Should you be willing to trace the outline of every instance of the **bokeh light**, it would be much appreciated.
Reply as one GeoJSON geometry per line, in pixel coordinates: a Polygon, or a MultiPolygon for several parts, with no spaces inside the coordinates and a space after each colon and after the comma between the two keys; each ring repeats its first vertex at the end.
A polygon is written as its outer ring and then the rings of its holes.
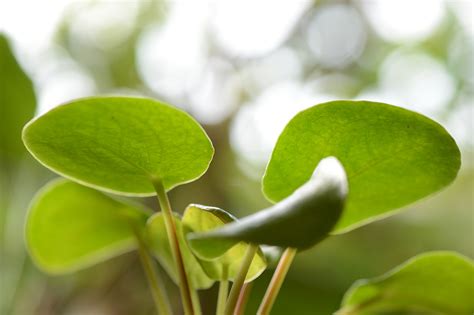
{"type": "Polygon", "coordinates": [[[424,39],[434,31],[441,21],[445,12],[443,0],[408,0],[394,1],[372,0],[370,1],[359,1],[362,7],[366,13],[372,26],[379,35],[386,40],[396,42],[415,41],[419,41],[424,39]]]}
{"type": "Polygon", "coordinates": [[[311,1],[307,0],[281,0],[277,1],[267,0],[254,1],[250,0],[224,0],[215,2],[216,6],[211,22],[213,29],[212,33],[218,45],[230,55],[245,57],[250,57],[261,56],[270,52],[276,48],[284,42],[290,34],[301,16],[310,5],[311,1]]]}
{"type": "Polygon", "coordinates": [[[307,38],[309,46],[314,54],[317,61],[325,67],[343,67],[357,59],[360,55],[365,45],[366,37],[366,32],[364,23],[358,11],[351,6],[342,4],[336,4],[323,7],[315,13],[308,27],[307,38]]]}
{"type": "Polygon", "coordinates": [[[250,94],[254,96],[256,95],[261,91],[278,82],[292,80],[297,81],[302,79],[303,71],[303,66],[297,52],[293,48],[285,46],[271,53],[264,58],[254,60],[245,65],[240,69],[239,73],[246,90],[250,94]]]}
{"type": "Polygon", "coordinates": [[[385,59],[380,68],[378,86],[364,91],[357,97],[360,99],[368,99],[391,103],[417,111],[436,119],[440,117],[446,106],[454,95],[456,83],[449,73],[445,66],[432,57],[421,52],[409,51],[395,51],[385,59]]]}
{"type": "Polygon", "coordinates": [[[190,89],[196,84],[204,70],[206,59],[205,31],[204,26],[206,22],[207,7],[197,4],[189,4],[185,2],[178,1],[171,4],[165,23],[161,23],[150,26],[143,34],[138,44],[138,67],[140,75],[148,86],[159,95],[174,101],[180,105],[184,104],[183,100],[190,89]]]}
{"type": "Polygon", "coordinates": [[[55,47],[50,50],[43,58],[42,66],[40,67],[35,75],[37,81],[38,95],[38,114],[44,113],[54,107],[71,99],[89,96],[96,94],[96,88],[95,83],[88,72],[79,64],[67,56],[64,50],[59,47],[55,47]]]}
{"type": "Polygon", "coordinates": [[[284,81],[275,84],[264,90],[254,101],[243,105],[233,121],[230,137],[231,144],[236,152],[256,167],[260,167],[260,172],[253,173],[252,177],[260,177],[262,174],[262,170],[268,160],[279,135],[288,121],[300,111],[313,105],[334,99],[328,95],[315,94],[306,86],[300,82],[296,81],[284,81]]]}
{"type": "Polygon", "coordinates": [[[69,43],[75,46],[75,49],[86,49],[91,46],[99,49],[108,50],[116,48],[127,40],[131,34],[139,13],[139,2],[122,2],[104,1],[102,2],[84,2],[81,6],[81,2],[76,2],[74,8],[70,8],[69,12],[71,16],[70,20],[72,36],[76,41],[69,43]]]}
{"type": "Polygon", "coordinates": [[[237,107],[238,105],[241,88],[241,79],[236,75],[234,67],[228,62],[218,58],[209,60],[197,83],[190,92],[192,96],[189,101],[189,112],[200,121],[206,124],[217,124],[228,118],[237,107]]]}

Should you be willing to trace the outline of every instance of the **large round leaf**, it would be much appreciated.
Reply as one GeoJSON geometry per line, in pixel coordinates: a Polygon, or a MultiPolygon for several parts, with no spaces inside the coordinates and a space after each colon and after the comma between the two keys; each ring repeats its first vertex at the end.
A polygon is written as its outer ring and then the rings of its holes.
{"type": "MultiPolygon", "coordinates": [[[[240,269],[241,264],[249,245],[243,241],[236,244],[232,242],[232,247],[229,249],[225,247],[221,248],[218,243],[208,242],[197,243],[195,247],[191,247],[196,255],[200,258],[204,270],[212,279],[220,281],[225,280],[234,280],[240,269]]],[[[187,233],[191,232],[200,233],[216,229],[237,220],[234,216],[223,210],[218,208],[192,204],[187,207],[184,213],[182,221],[187,233]]],[[[266,268],[266,264],[265,257],[261,249],[259,248],[251,263],[246,276],[246,281],[251,281],[258,277],[266,268]]]]}
{"type": "Polygon", "coordinates": [[[296,248],[301,250],[309,248],[324,239],[332,229],[340,217],[343,209],[347,193],[347,180],[343,167],[336,158],[329,157],[321,161],[310,180],[303,185],[287,198],[271,207],[237,221],[225,225],[220,228],[206,232],[189,234],[189,239],[193,248],[206,249],[207,254],[217,254],[233,246],[239,241],[257,244],[262,244],[296,248]]]}
{"type": "Polygon", "coordinates": [[[205,132],[197,122],[186,113],[171,106],[151,99],[123,97],[94,97],[74,101],[55,108],[26,125],[23,132],[23,140],[29,151],[45,166],[62,175],[89,186],[113,192],[132,195],[154,195],[153,181],[161,181],[167,190],[181,184],[197,179],[206,171],[213,155],[213,147],[205,132]]]}
{"type": "MultiPolygon", "coordinates": [[[[150,217],[147,223],[147,241],[153,254],[164,268],[175,283],[179,284],[178,272],[176,266],[167,233],[165,233],[166,229],[163,213],[157,213],[150,217]]],[[[193,288],[200,289],[206,289],[212,286],[215,281],[209,277],[204,271],[198,259],[192,253],[185,239],[182,222],[179,215],[175,213],[174,218],[178,239],[183,260],[187,274],[193,288]]]]}
{"type": "Polygon", "coordinates": [[[335,229],[336,233],[346,231],[373,220],[430,194],[449,184],[456,177],[460,164],[460,152],[454,141],[444,128],[435,122],[417,113],[390,105],[365,101],[336,101],[318,105],[301,112],[292,119],[281,134],[275,147],[263,179],[263,192],[272,201],[277,202],[292,194],[295,190],[309,179],[315,167],[321,159],[327,156],[336,156],[344,166],[348,176],[350,191],[346,208],[335,229]]]}
{"type": "Polygon", "coordinates": [[[123,203],[113,199],[93,189],[62,179],[53,181],[40,190],[34,199],[28,214],[26,225],[26,241],[28,250],[33,260],[40,268],[49,273],[58,274],[72,272],[131,250],[137,247],[134,228],[138,231],[144,228],[148,214],[140,207],[123,203]]]}
{"type": "Polygon", "coordinates": [[[474,313],[474,265],[471,260],[455,253],[447,252],[433,252],[420,255],[411,259],[405,263],[384,275],[374,279],[357,281],[346,294],[342,303],[343,309],[336,314],[350,315],[400,314],[404,312],[419,310],[425,314],[447,314],[470,315],[474,313]]]}

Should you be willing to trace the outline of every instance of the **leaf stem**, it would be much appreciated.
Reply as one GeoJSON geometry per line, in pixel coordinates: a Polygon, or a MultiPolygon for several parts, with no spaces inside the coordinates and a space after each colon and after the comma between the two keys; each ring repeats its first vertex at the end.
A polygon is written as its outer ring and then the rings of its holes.
{"type": "Polygon", "coordinates": [[[139,234],[139,232],[135,233],[138,243],[138,250],[141,262],[148,282],[157,311],[157,314],[166,315],[171,315],[172,313],[170,304],[169,299],[166,293],[166,290],[163,285],[163,281],[160,275],[155,268],[153,260],[142,238],[139,234]]]}
{"type": "Polygon", "coordinates": [[[257,315],[269,315],[271,310],[285,278],[291,264],[298,250],[294,248],[287,248],[280,259],[280,260],[265,294],[263,299],[257,312],[257,315]]]}
{"type": "Polygon", "coordinates": [[[245,311],[246,305],[248,301],[252,287],[254,282],[249,282],[251,283],[246,283],[244,284],[240,293],[236,307],[233,315],[243,315],[245,311]]]}
{"type": "Polygon", "coordinates": [[[177,269],[179,277],[179,284],[184,312],[187,315],[194,315],[194,311],[193,302],[189,280],[187,276],[179,243],[175,224],[169,200],[164,187],[160,180],[152,180],[153,184],[155,188],[160,206],[163,213],[166,230],[177,269]]]}
{"type": "Polygon", "coordinates": [[[199,295],[197,290],[193,288],[191,288],[191,298],[192,296],[194,314],[197,315],[202,315],[201,305],[200,302],[199,295]]]}
{"type": "Polygon", "coordinates": [[[249,244],[244,257],[241,264],[239,271],[234,280],[225,308],[224,315],[233,315],[234,310],[243,285],[249,268],[253,259],[258,248],[258,245],[253,244],[249,244]]]}
{"type": "Polygon", "coordinates": [[[227,299],[228,293],[229,295],[228,289],[229,285],[228,276],[228,266],[224,265],[222,269],[222,278],[224,278],[220,281],[219,288],[218,297],[216,311],[216,315],[223,315],[227,299]]]}

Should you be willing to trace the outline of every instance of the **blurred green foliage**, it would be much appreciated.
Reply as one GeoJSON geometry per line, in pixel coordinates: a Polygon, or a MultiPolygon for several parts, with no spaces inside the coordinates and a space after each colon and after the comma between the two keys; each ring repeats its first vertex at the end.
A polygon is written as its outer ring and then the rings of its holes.
{"type": "Polygon", "coordinates": [[[36,98],[33,83],[21,68],[14,56],[7,38],[4,34],[0,34],[0,66],[2,93],[0,95],[1,110],[0,115],[4,119],[0,127],[1,143],[0,152],[2,171],[6,171],[5,166],[13,164],[22,158],[25,152],[22,142],[20,140],[21,130],[26,122],[32,118],[35,112],[36,106],[36,98]]]}

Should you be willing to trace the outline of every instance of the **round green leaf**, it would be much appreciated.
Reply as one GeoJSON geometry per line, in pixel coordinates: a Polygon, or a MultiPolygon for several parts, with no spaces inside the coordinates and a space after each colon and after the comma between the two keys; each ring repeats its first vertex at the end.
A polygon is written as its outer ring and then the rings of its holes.
{"type": "Polygon", "coordinates": [[[342,304],[343,309],[336,314],[344,315],[373,315],[391,312],[399,314],[404,311],[418,310],[439,314],[447,314],[470,315],[474,314],[474,265],[471,260],[458,254],[450,252],[432,252],[416,256],[400,266],[380,277],[369,280],[359,280],[347,291],[342,304]]]}
{"type": "Polygon", "coordinates": [[[460,152],[455,142],[442,126],[426,117],[411,111],[390,105],[365,101],[336,101],[318,105],[301,112],[290,121],[280,136],[272,154],[263,179],[263,190],[268,199],[277,202],[287,197],[310,178],[314,168],[325,156],[335,156],[341,161],[347,173],[350,192],[345,210],[335,229],[334,233],[341,233],[367,223],[443,188],[455,179],[460,166],[460,152]]]}
{"type": "Polygon", "coordinates": [[[167,191],[176,186],[199,178],[207,169],[213,155],[213,147],[205,132],[197,122],[186,113],[171,106],[151,99],[124,97],[92,97],[71,102],[53,109],[44,115],[28,123],[23,130],[23,141],[32,155],[47,167],[64,176],[88,186],[112,192],[130,195],[155,195],[152,181],[161,181],[167,191]]]}
{"type": "MultiPolygon", "coordinates": [[[[166,230],[163,213],[156,213],[147,221],[147,241],[153,254],[164,268],[175,283],[179,285],[179,278],[166,230]]],[[[179,215],[175,213],[174,216],[178,239],[186,271],[191,283],[192,287],[198,289],[206,289],[212,286],[214,282],[204,271],[198,259],[194,256],[185,240],[182,223],[179,215]]]]}
{"type": "MultiPolygon", "coordinates": [[[[239,271],[242,260],[249,245],[244,242],[234,243],[233,241],[230,249],[226,246],[217,246],[220,242],[197,243],[195,247],[191,247],[195,254],[202,260],[201,263],[205,271],[209,277],[215,280],[233,280],[239,271]]],[[[186,208],[183,217],[183,224],[187,232],[204,232],[216,229],[237,220],[234,216],[223,210],[218,208],[192,204],[186,208]]],[[[253,259],[246,277],[246,281],[251,281],[258,277],[266,268],[266,261],[261,249],[258,249],[257,253],[253,259]]],[[[227,243],[224,239],[223,244],[227,243]]]]}
{"type": "Polygon", "coordinates": [[[33,84],[32,82],[22,69],[16,60],[13,54],[6,36],[0,33],[0,80],[1,84],[0,101],[0,116],[2,120],[0,124],[0,158],[6,162],[12,162],[17,159],[26,152],[21,142],[21,129],[26,122],[34,116],[36,105],[36,99],[33,84]]]}
{"type": "Polygon", "coordinates": [[[26,241],[28,250],[34,262],[44,271],[53,274],[60,274],[72,272],[132,250],[136,248],[136,241],[132,225],[139,229],[144,227],[148,216],[143,209],[117,201],[93,189],[62,179],[53,181],[39,191],[32,203],[27,217],[26,228],[26,241]]]}
{"type": "Polygon", "coordinates": [[[232,246],[239,241],[257,244],[275,245],[281,247],[293,247],[301,250],[309,248],[325,238],[333,228],[340,217],[343,209],[347,193],[347,181],[343,167],[336,158],[330,157],[321,161],[310,180],[285,199],[271,207],[217,229],[207,232],[190,234],[189,239],[194,248],[214,248],[221,251],[232,246]]]}

